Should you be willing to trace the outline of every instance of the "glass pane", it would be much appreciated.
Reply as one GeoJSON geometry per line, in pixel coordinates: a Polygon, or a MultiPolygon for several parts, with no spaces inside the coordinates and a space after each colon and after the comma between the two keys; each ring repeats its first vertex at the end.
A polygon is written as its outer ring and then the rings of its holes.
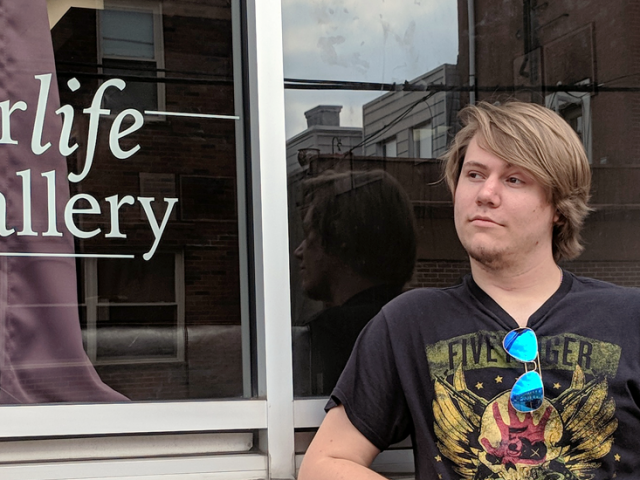
{"type": "Polygon", "coordinates": [[[102,49],[104,55],[153,59],[155,55],[154,44],[154,24],[153,14],[140,12],[130,11],[104,10],[101,14],[102,49]]]}
{"type": "Polygon", "coordinates": [[[104,97],[104,107],[109,110],[120,111],[129,108],[137,108],[141,110],[156,110],[158,106],[158,82],[157,71],[155,62],[132,61],[103,59],[103,73],[110,77],[127,79],[127,88],[121,91],[114,88],[106,91],[104,97]]]}
{"type": "Polygon", "coordinates": [[[0,403],[114,402],[245,397],[243,375],[250,375],[250,364],[243,365],[243,323],[250,320],[241,316],[241,289],[248,285],[247,272],[240,270],[240,257],[247,240],[239,233],[246,218],[239,217],[239,193],[245,189],[238,166],[248,164],[238,146],[243,144],[243,105],[236,104],[242,80],[234,77],[234,63],[242,60],[234,55],[231,2],[206,3],[173,2],[160,17],[134,10],[141,8],[159,10],[160,2],[144,1],[117,11],[77,8],[71,8],[50,28],[45,2],[10,2],[2,7],[4,46],[0,60],[13,59],[14,69],[0,69],[4,103],[14,111],[1,116],[0,159],[4,168],[0,181],[0,341],[3,359],[0,369],[0,403]],[[43,127],[34,124],[33,115],[23,112],[39,112],[43,127]],[[47,107],[39,105],[45,91],[47,107]],[[149,107],[161,113],[145,115],[149,107]],[[126,58],[102,58],[103,54],[126,58]]]}
{"type": "Polygon", "coordinates": [[[184,333],[178,329],[176,306],[137,307],[127,306],[98,307],[97,344],[97,359],[105,361],[131,358],[152,359],[165,357],[178,360],[178,336],[184,333]]]}
{"type": "Polygon", "coordinates": [[[433,158],[432,141],[432,131],[429,125],[413,129],[414,156],[418,158],[433,158]]]}
{"type": "MultiPolygon", "coordinates": [[[[560,114],[579,135],[592,165],[592,213],[588,216],[582,235],[586,250],[579,258],[561,265],[574,273],[629,286],[640,286],[640,260],[636,231],[640,219],[635,178],[639,136],[631,133],[638,122],[636,111],[637,96],[636,41],[624,36],[634,29],[630,2],[594,2],[585,10],[582,2],[472,2],[474,17],[469,18],[469,3],[429,0],[407,4],[345,0],[302,2],[290,0],[283,2],[287,120],[292,302],[294,338],[294,373],[297,395],[329,394],[332,386],[327,378],[337,378],[336,358],[347,359],[352,343],[345,341],[347,327],[355,331],[367,322],[362,316],[346,314],[353,305],[365,303],[357,295],[383,283],[379,276],[365,276],[350,263],[354,260],[348,231],[352,224],[364,230],[371,221],[381,222],[380,207],[371,207],[328,231],[323,223],[306,216],[312,215],[348,215],[346,206],[334,211],[338,201],[308,193],[314,182],[344,182],[330,175],[359,175],[379,169],[395,179],[408,195],[416,221],[417,254],[412,276],[400,289],[455,285],[469,272],[468,257],[458,240],[454,226],[452,198],[442,180],[440,158],[461,125],[458,114],[464,106],[482,101],[500,103],[516,100],[544,105],[560,114]],[[314,281],[324,288],[310,289],[314,255],[324,259],[314,281]],[[331,247],[335,243],[345,246],[345,252],[331,247]],[[313,340],[323,338],[320,348],[313,340]]],[[[366,242],[398,233],[379,230],[385,233],[367,237],[366,242]]],[[[354,192],[351,201],[363,204],[354,192]]]]}
{"type": "Polygon", "coordinates": [[[431,159],[444,152],[459,106],[460,92],[430,90],[431,85],[446,87],[458,85],[458,13],[455,2],[422,1],[403,4],[354,0],[304,2],[285,0],[283,4],[286,88],[287,166],[289,181],[292,310],[293,314],[294,391],[297,396],[329,395],[350,354],[358,333],[383,305],[407,288],[422,284],[434,257],[454,258],[450,273],[431,277],[433,283],[450,284],[466,269],[450,220],[451,211],[445,186],[437,182],[441,166],[434,160],[415,162],[414,157],[431,159]],[[437,237],[439,252],[426,248],[437,237]]]}
{"type": "MultiPolygon", "coordinates": [[[[367,271],[358,261],[371,246],[405,239],[399,227],[388,228],[385,218],[392,205],[379,190],[377,205],[357,185],[378,170],[397,180],[409,198],[416,225],[416,256],[412,273],[396,290],[453,286],[466,277],[467,288],[411,296],[387,310],[387,323],[377,323],[378,333],[387,326],[388,337],[374,334],[365,340],[371,359],[357,355],[339,396],[360,424],[383,443],[395,437],[381,422],[393,418],[393,428],[408,422],[416,453],[417,476],[485,478],[509,478],[517,470],[531,477],[572,476],[568,451],[590,435],[565,436],[570,428],[564,398],[586,396],[593,386],[600,388],[600,403],[611,405],[606,419],[615,425],[627,401],[636,406],[637,392],[628,393],[637,373],[616,353],[595,353],[596,348],[619,353],[626,332],[600,332],[603,312],[595,310],[568,321],[567,309],[584,308],[584,300],[569,296],[558,284],[548,286],[556,295],[530,318],[532,327],[540,330],[539,366],[545,386],[545,416],[556,415],[564,438],[535,440],[513,426],[525,417],[511,408],[507,393],[524,367],[498,358],[505,330],[513,320],[471,283],[469,258],[458,239],[455,223],[475,250],[476,281],[509,271],[509,278],[538,267],[523,255],[514,230],[504,251],[490,244],[504,236],[466,228],[470,216],[505,219],[504,226],[525,222],[515,214],[518,202],[506,186],[488,194],[483,169],[494,173],[494,187],[515,164],[538,157],[538,168],[508,182],[540,187],[536,196],[552,203],[543,207],[556,219],[547,223],[545,261],[560,257],[557,246],[579,229],[584,252],[559,262],[564,270],[590,279],[579,281],[597,290],[591,278],[631,287],[640,287],[640,167],[639,40],[631,34],[637,30],[638,2],[570,1],[557,2],[458,1],[378,2],[350,0],[302,1],[283,1],[284,14],[290,227],[295,394],[299,396],[330,395],[359,332],[393,294],[371,298],[376,290],[391,284],[381,276],[392,268],[367,271]],[[489,127],[499,140],[483,138],[461,153],[481,165],[466,172],[480,183],[455,209],[443,177],[440,158],[465,123],[462,108],[484,102],[486,109],[516,101],[548,108],[558,113],[552,132],[539,126],[550,112],[524,107],[514,116],[526,119],[518,132],[516,119],[489,127]],[[583,172],[568,178],[568,164],[576,165],[581,142],[591,167],[590,212],[582,228],[583,172]],[[552,462],[529,462],[534,442],[543,449],[563,451],[552,462]],[[388,340],[397,364],[375,362],[375,347],[388,340]],[[448,298],[438,316],[425,298],[448,298]],[[411,407],[398,417],[389,413],[388,397],[401,412],[405,398],[411,407]],[[448,430],[461,419],[465,432],[452,436],[448,430]],[[414,426],[409,417],[422,408],[428,410],[414,426]],[[336,114],[330,120],[317,114],[330,106],[336,114]],[[382,371],[386,390],[376,383],[376,366],[382,371]],[[388,389],[402,382],[406,397],[388,389]],[[505,250],[521,261],[506,260],[505,250]],[[546,174],[556,181],[542,182],[546,174]]],[[[599,444],[598,461],[585,466],[580,474],[596,477],[619,476],[624,460],[615,448],[636,438],[624,421],[599,444]]],[[[388,246],[386,251],[366,258],[368,267],[396,256],[388,246]]],[[[510,312],[526,316],[501,296],[510,312]]],[[[635,362],[635,347],[625,347],[635,362]]],[[[565,288],[572,280],[564,272],[565,288]]]]}
{"type": "Polygon", "coordinates": [[[152,263],[141,258],[127,259],[98,259],[97,265],[98,275],[98,303],[106,303],[176,302],[175,287],[175,256],[160,252],[152,263]]]}

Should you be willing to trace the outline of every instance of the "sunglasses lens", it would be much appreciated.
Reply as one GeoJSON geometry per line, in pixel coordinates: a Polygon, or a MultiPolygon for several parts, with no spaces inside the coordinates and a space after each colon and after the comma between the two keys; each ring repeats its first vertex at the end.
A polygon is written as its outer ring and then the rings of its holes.
{"type": "Polygon", "coordinates": [[[530,371],[521,376],[516,382],[511,390],[510,399],[511,403],[515,409],[521,412],[531,412],[538,409],[542,405],[544,394],[542,380],[539,374],[534,371],[530,371]]]}
{"type": "Polygon", "coordinates": [[[533,362],[537,356],[538,350],[538,345],[536,335],[531,329],[526,328],[522,328],[511,331],[507,334],[503,342],[504,347],[507,353],[522,362],[533,362]]]}

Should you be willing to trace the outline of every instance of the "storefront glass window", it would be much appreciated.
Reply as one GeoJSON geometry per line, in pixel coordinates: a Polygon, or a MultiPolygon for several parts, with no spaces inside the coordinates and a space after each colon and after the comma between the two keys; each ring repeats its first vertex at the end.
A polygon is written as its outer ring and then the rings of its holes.
{"type": "Polygon", "coordinates": [[[460,102],[460,91],[447,91],[442,87],[460,85],[456,64],[459,40],[456,2],[416,2],[402,6],[356,0],[303,2],[288,0],[283,2],[287,137],[287,159],[289,190],[294,391],[298,397],[329,395],[348,358],[358,333],[383,305],[404,290],[431,281],[418,272],[427,272],[435,258],[450,258],[451,274],[437,281],[444,285],[467,269],[458,244],[440,242],[436,252],[430,241],[435,235],[450,238],[454,235],[445,188],[438,183],[439,163],[433,158],[444,153],[460,102]]]}
{"type": "Polygon", "coordinates": [[[341,216],[349,209],[333,207],[340,202],[364,205],[357,192],[364,172],[382,171],[397,181],[408,197],[415,220],[416,256],[410,277],[396,290],[454,285],[469,271],[466,255],[455,236],[451,198],[441,179],[440,157],[460,126],[456,115],[467,104],[516,100],[544,105],[560,114],[580,136],[593,168],[592,207],[584,231],[585,251],[579,259],[561,265],[574,273],[629,286],[640,286],[640,263],[635,232],[640,224],[636,187],[638,136],[632,133],[636,124],[638,40],[632,35],[639,13],[632,2],[578,2],[426,1],[403,5],[340,0],[307,2],[283,1],[290,230],[292,262],[291,280],[294,339],[294,378],[297,396],[327,396],[340,372],[336,359],[346,360],[358,332],[373,313],[359,314],[352,309],[365,303],[362,294],[385,283],[381,274],[367,276],[355,260],[373,242],[392,235],[401,242],[400,230],[384,231],[384,208],[372,206],[342,223],[341,216]],[[377,232],[350,244],[350,229],[364,230],[377,227],[377,232]],[[333,220],[333,231],[323,223],[322,207],[333,220]],[[323,258],[321,270],[314,266],[314,255],[323,258]],[[318,188],[325,182],[334,182],[327,193],[318,188]],[[308,287],[312,278],[322,289],[308,287]],[[351,341],[345,340],[349,328],[351,341]]]}
{"type": "Polygon", "coordinates": [[[240,270],[241,257],[248,248],[239,203],[245,202],[243,138],[241,79],[234,75],[234,62],[240,61],[238,44],[234,46],[231,2],[160,2],[156,0],[75,2],[37,0],[26,4],[5,1],[2,12],[3,52],[0,88],[1,134],[0,155],[3,171],[0,187],[0,403],[9,404],[76,402],[123,402],[146,400],[213,399],[250,396],[247,326],[249,321],[241,297],[248,288],[248,272],[240,270]]]}

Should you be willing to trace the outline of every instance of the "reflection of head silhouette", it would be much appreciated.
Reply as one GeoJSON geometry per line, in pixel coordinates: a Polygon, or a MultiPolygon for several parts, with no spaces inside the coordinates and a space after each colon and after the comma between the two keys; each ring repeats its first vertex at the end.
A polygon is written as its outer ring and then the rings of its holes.
{"type": "Polygon", "coordinates": [[[317,241],[323,253],[347,266],[356,274],[367,279],[374,284],[386,284],[401,288],[412,276],[416,255],[415,221],[410,200],[398,182],[382,170],[342,172],[326,171],[317,177],[304,182],[303,189],[305,204],[308,208],[305,218],[305,241],[317,241]]]}

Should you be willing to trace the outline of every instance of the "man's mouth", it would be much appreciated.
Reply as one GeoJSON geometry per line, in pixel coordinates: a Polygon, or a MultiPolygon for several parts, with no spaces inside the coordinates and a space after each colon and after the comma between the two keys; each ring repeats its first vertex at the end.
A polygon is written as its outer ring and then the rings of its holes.
{"type": "Polygon", "coordinates": [[[489,224],[502,225],[489,217],[481,216],[475,216],[470,219],[470,222],[473,223],[480,225],[483,224],[489,224]]]}

